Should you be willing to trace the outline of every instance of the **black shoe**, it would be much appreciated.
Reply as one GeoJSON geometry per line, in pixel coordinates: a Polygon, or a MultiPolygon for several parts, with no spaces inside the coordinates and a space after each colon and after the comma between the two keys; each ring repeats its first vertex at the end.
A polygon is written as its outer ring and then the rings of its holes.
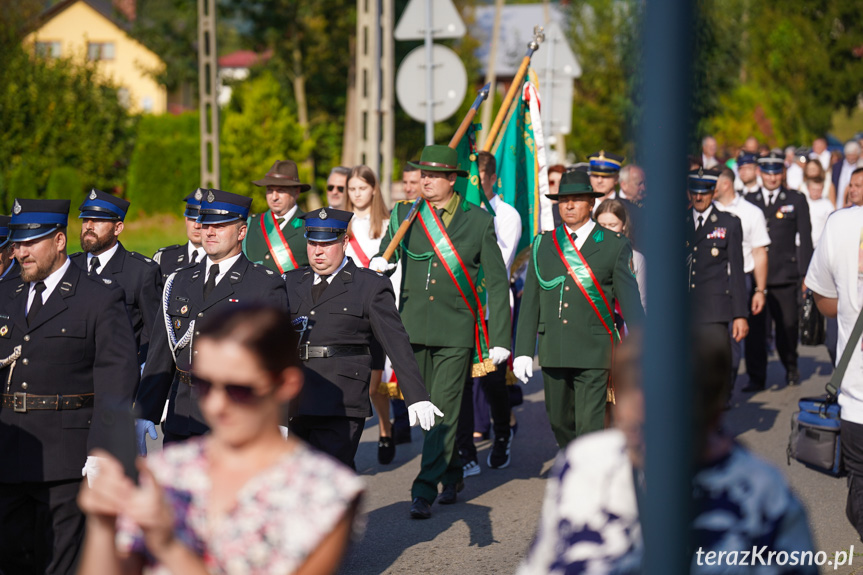
{"type": "Polygon", "coordinates": [[[413,519],[427,519],[431,517],[431,504],[425,499],[421,497],[415,497],[412,502],[410,509],[410,514],[413,519]]]}
{"type": "Polygon", "coordinates": [[[437,502],[444,505],[457,503],[457,493],[462,491],[464,487],[464,481],[459,481],[458,483],[445,485],[437,502]]]}
{"type": "Polygon", "coordinates": [[[487,462],[490,468],[497,469],[505,468],[510,465],[511,457],[511,450],[512,432],[510,429],[508,436],[500,437],[496,437],[491,451],[488,456],[487,462]]]}
{"type": "Polygon", "coordinates": [[[395,445],[392,437],[380,437],[378,445],[378,455],[377,455],[379,463],[383,465],[387,465],[393,461],[395,453],[395,445]]]}
{"type": "Polygon", "coordinates": [[[754,380],[750,379],[749,383],[741,389],[745,393],[755,393],[760,392],[765,390],[765,382],[763,381],[754,380]]]}
{"type": "Polygon", "coordinates": [[[401,428],[397,428],[393,427],[393,440],[396,445],[410,443],[412,442],[411,429],[410,427],[401,428]]]}
{"type": "Polygon", "coordinates": [[[786,381],[789,386],[800,386],[800,375],[797,367],[790,367],[787,371],[786,377],[786,381]]]}

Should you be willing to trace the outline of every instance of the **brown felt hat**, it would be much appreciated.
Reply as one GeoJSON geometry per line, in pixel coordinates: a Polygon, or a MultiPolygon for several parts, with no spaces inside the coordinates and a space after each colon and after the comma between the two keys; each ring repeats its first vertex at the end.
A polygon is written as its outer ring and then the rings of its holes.
{"type": "Polygon", "coordinates": [[[275,162],[263,178],[252,182],[258,186],[294,186],[299,187],[301,192],[308,190],[312,187],[308,184],[304,184],[299,181],[297,166],[295,162],[288,160],[281,160],[275,162]]]}

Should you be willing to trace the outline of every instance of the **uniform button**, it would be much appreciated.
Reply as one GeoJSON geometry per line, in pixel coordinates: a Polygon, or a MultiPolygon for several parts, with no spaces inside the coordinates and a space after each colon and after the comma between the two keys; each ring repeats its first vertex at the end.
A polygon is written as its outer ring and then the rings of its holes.
{"type": "Polygon", "coordinates": [[[270,259],[270,255],[268,254],[266,254],[265,257],[265,259],[270,259]]]}
{"type": "Polygon", "coordinates": [[[696,263],[696,259],[694,257],[692,260],[692,263],[696,263]]]}
{"type": "Polygon", "coordinates": [[[22,361],[22,364],[25,365],[29,365],[29,360],[28,358],[24,358],[22,361]]]}
{"type": "Polygon", "coordinates": [[[568,324],[568,320],[567,319],[563,319],[563,323],[562,321],[563,324],[568,324]]]}
{"type": "Polygon", "coordinates": [[[569,304],[568,303],[564,303],[563,306],[564,308],[568,308],[569,304]]]}
{"type": "Polygon", "coordinates": [[[21,386],[24,390],[28,389],[28,384],[25,382],[23,382],[21,386]]]}
{"type": "Polygon", "coordinates": [[[691,276],[692,274],[693,276],[697,274],[696,273],[694,270],[691,272],[691,276]]]}
{"type": "Polygon", "coordinates": [[[433,284],[437,283],[436,282],[436,279],[432,279],[431,282],[433,284]]]}
{"type": "Polygon", "coordinates": [[[438,265],[438,263],[437,262],[433,262],[433,267],[437,267],[438,265]]]}
{"type": "Polygon", "coordinates": [[[694,248],[693,246],[693,251],[697,251],[698,249],[698,248],[696,245],[694,248]]]}
{"type": "Polygon", "coordinates": [[[434,301],[434,296],[430,296],[429,299],[429,301],[434,301]]]}
{"type": "Polygon", "coordinates": [[[200,334],[200,332],[199,331],[195,331],[195,336],[199,336],[200,334]]]}
{"type": "Polygon", "coordinates": [[[192,353],[195,355],[199,354],[198,353],[198,351],[196,350],[192,353]]]}
{"type": "Polygon", "coordinates": [[[25,335],[23,338],[25,342],[29,342],[30,341],[30,337],[29,335],[25,335]]]}
{"type": "Polygon", "coordinates": [[[695,288],[696,287],[695,284],[691,284],[691,288],[695,288]]]}
{"type": "Polygon", "coordinates": [[[61,328],[61,333],[66,333],[66,329],[65,328],[61,328]]]}
{"type": "Polygon", "coordinates": [[[203,312],[199,312],[197,315],[197,317],[203,317],[204,313],[203,312]]]}
{"type": "Polygon", "coordinates": [[[347,308],[343,308],[343,311],[347,311],[347,308]]]}
{"type": "Polygon", "coordinates": [[[570,286],[565,286],[565,291],[569,291],[570,290],[570,286]]]}
{"type": "Polygon", "coordinates": [[[315,311],[313,309],[310,313],[310,315],[315,315],[315,311]]]}

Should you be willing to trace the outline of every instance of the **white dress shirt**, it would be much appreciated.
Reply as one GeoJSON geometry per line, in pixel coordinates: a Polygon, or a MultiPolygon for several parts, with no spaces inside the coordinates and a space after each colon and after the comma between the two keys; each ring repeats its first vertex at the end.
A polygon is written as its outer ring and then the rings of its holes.
{"type": "Polygon", "coordinates": [[[275,216],[278,218],[283,218],[279,226],[282,231],[289,221],[297,211],[297,205],[294,205],[291,209],[286,212],[283,216],[275,216]]]}
{"type": "Polygon", "coordinates": [[[770,206],[778,199],[778,195],[781,190],[781,186],[771,191],[763,188],[761,189],[762,195],[765,205],[770,206]]]}
{"type": "MultiPolygon", "coordinates": [[[[44,304],[59,283],[71,264],[71,260],[67,257],[64,263],[59,269],[55,271],[46,278],[42,280],[46,287],[42,294],[42,303],[44,304]]],[[[26,311],[29,312],[31,306],[35,295],[35,284],[39,282],[30,282],[26,311]]]]}
{"type": "Polygon", "coordinates": [[[119,248],[119,241],[113,246],[101,254],[97,255],[90,253],[87,254],[87,271],[89,271],[92,258],[97,256],[99,259],[99,266],[96,271],[96,273],[101,275],[101,273],[105,268],[107,264],[118,250],[119,248]]]}
{"type": "Polygon", "coordinates": [[[206,257],[206,253],[203,248],[204,247],[195,248],[191,242],[187,242],[187,249],[188,259],[187,261],[191,262],[193,254],[197,252],[197,257],[194,261],[195,263],[199,263],[206,257]]]}
{"type": "MultiPolygon", "coordinates": [[[[360,248],[369,261],[378,253],[384,234],[389,223],[388,219],[382,223],[381,235],[377,238],[371,238],[371,214],[369,213],[359,218],[356,214],[351,220],[351,230],[355,239],[359,244],[360,248]]],[[[365,267],[350,241],[346,251],[347,255],[352,258],[358,267],[365,267]]]]}
{"type": "MultiPolygon", "coordinates": [[[[216,286],[224,278],[227,273],[243,253],[241,252],[218,263],[219,268],[219,272],[216,278],[216,286]]],[[[209,277],[210,269],[213,264],[208,255],[206,259],[206,268],[205,266],[206,273],[205,282],[209,277]]]]}
{"type": "Polygon", "coordinates": [[[564,223],[568,234],[576,233],[575,245],[580,251],[596,225],[595,221],[591,219],[576,230],[574,230],[564,223]]]}
{"type": "Polygon", "coordinates": [[[752,253],[754,248],[764,247],[770,245],[771,241],[766,225],[766,220],[762,210],[738,194],[735,194],[734,200],[726,206],[720,201],[714,201],[713,205],[717,210],[730,213],[738,217],[741,222],[743,235],[742,242],[744,261],[744,273],[751,273],[754,269],[754,259],[752,253]]]}
{"type": "MultiPolygon", "coordinates": [[[[328,284],[331,284],[335,276],[344,268],[348,261],[348,257],[346,255],[342,261],[339,267],[333,272],[327,276],[326,280],[328,284]]],[[[320,283],[322,278],[316,271],[314,279],[313,284],[314,286],[320,283]]]]}
{"type": "MultiPolygon", "coordinates": [[[[511,268],[522,233],[522,224],[520,215],[516,209],[502,200],[496,193],[490,200],[491,206],[495,213],[494,226],[498,245],[505,264],[508,278],[510,277],[511,268]]],[[[483,203],[483,209],[487,209],[483,203]]]]}
{"type": "Polygon", "coordinates": [[[713,204],[710,204],[704,212],[699,212],[692,208],[693,225],[696,230],[699,229],[698,218],[701,217],[701,226],[702,226],[708,223],[708,218],[711,212],[712,212],[713,204]]]}

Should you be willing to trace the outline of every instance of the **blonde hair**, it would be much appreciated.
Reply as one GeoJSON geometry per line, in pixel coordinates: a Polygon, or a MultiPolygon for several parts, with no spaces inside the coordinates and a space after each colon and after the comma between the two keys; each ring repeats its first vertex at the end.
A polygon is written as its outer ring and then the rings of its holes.
{"type": "MultiPolygon", "coordinates": [[[[352,178],[359,178],[372,187],[373,191],[372,200],[370,210],[370,238],[375,239],[382,237],[384,232],[384,224],[389,218],[389,213],[385,206],[376,175],[371,168],[365,165],[359,165],[352,168],[348,176],[346,184],[348,184],[352,178]]],[[[346,194],[346,210],[353,212],[355,208],[350,198],[350,194],[346,194]]],[[[351,224],[348,225],[348,233],[350,237],[354,237],[351,224]]]]}

